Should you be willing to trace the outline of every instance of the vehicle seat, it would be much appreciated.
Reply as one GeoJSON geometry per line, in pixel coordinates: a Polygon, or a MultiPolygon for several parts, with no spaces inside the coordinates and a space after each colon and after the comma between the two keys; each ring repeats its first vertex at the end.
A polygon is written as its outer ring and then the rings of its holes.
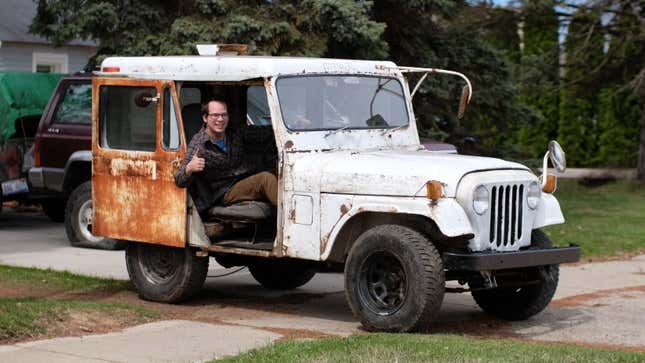
{"type": "Polygon", "coordinates": [[[262,201],[245,201],[226,206],[218,206],[211,208],[208,212],[209,218],[230,222],[243,222],[253,223],[265,220],[272,216],[273,207],[269,203],[262,201]]]}
{"type": "Polygon", "coordinates": [[[193,136],[201,129],[203,124],[201,112],[201,104],[197,103],[193,103],[184,106],[181,111],[185,137],[187,142],[191,141],[193,136]]]}

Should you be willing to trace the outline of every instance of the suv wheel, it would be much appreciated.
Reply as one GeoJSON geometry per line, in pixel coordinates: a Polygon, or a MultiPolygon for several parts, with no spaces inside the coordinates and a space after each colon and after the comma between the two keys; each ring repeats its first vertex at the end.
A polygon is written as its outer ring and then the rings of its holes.
{"type": "Polygon", "coordinates": [[[93,214],[91,194],[91,182],[88,181],[78,186],[71,194],[68,200],[65,211],[65,221],[66,233],[71,245],[77,247],[84,247],[111,250],[123,249],[125,246],[125,242],[93,235],[91,231],[93,214]]]}
{"type": "Polygon", "coordinates": [[[436,315],[442,303],[445,290],[445,279],[442,260],[434,245],[423,235],[409,228],[397,225],[383,225],[372,228],[360,235],[350,250],[345,269],[345,288],[347,300],[354,315],[367,330],[403,332],[422,330],[427,329],[430,322],[436,315]]]}
{"type": "Polygon", "coordinates": [[[289,290],[297,288],[309,282],[316,275],[316,270],[309,265],[299,261],[290,261],[272,260],[270,261],[260,261],[249,265],[249,271],[256,281],[266,288],[280,290],[289,290]]]}
{"type": "Polygon", "coordinates": [[[195,250],[191,248],[178,248],[152,244],[129,242],[126,249],[126,260],[127,268],[130,279],[135,286],[141,298],[147,300],[171,303],[179,302],[189,298],[199,291],[205,280],[208,269],[209,257],[199,257],[195,255],[195,250]]]}
{"type": "MultiPolygon", "coordinates": [[[[557,288],[559,276],[559,265],[550,265],[540,267],[544,271],[539,275],[543,276],[542,281],[537,284],[520,287],[505,288],[501,287],[487,290],[478,290],[472,291],[472,295],[476,303],[486,312],[497,317],[508,320],[524,320],[542,311],[550,302],[554,295],[557,288]]],[[[531,247],[543,249],[552,247],[552,243],[546,234],[539,230],[533,230],[531,237],[531,247]]]]}

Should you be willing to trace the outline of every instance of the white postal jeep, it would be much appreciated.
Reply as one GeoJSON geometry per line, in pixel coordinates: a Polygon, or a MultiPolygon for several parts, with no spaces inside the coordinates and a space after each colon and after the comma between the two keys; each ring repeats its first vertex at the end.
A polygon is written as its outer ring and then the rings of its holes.
{"type": "Polygon", "coordinates": [[[564,152],[553,142],[544,159],[543,175],[539,178],[525,166],[503,160],[427,150],[420,143],[411,100],[418,83],[411,92],[404,74],[411,72],[431,73],[454,74],[467,81],[461,109],[470,98],[470,85],[466,77],[455,72],[432,69],[398,67],[392,62],[327,59],[207,55],[203,56],[137,57],[107,57],[93,79],[93,159],[92,176],[93,234],[128,241],[126,256],[129,275],[142,299],[176,303],[195,295],[205,280],[210,256],[225,267],[248,266],[253,277],[267,288],[294,289],[308,282],[316,272],[344,272],[346,295],[351,310],[367,329],[402,332],[427,329],[441,306],[444,293],[470,291],[480,308],[504,319],[525,319],[545,309],[556,291],[560,263],[578,261],[581,252],[577,246],[554,248],[540,227],[565,222],[558,203],[554,197],[555,177],[547,174],[547,154],[556,168],[564,169],[564,152]],[[185,155],[187,143],[202,125],[199,104],[216,95],[228,99],[229,124],[244,134],[248,156],[260,169],[276,173],[279,184],[277,209],[262,201],[217,207],[205,219],[198,214],[188,191],[175,185],[173,177],[185,155]],[[456,281],[465,287],[446,288],[446,281],[456,281]]]}

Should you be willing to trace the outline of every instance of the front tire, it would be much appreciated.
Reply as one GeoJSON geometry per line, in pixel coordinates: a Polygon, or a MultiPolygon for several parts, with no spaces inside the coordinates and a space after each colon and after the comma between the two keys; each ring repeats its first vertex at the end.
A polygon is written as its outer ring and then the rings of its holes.
{"type": "Polygon", "coordinates": [[[88,181],[78,186],[71,194],[68,200],[65,212],[65,225],[66,233],[71,245],[75,247],[83,247],[110,250],[119,250],[125,248],[126,243],[118,240],[92,235],[92,225],[93,211],[91,191],[91,182],[88,181]]]}
{"type": "Polygon", "coordinates": [[[209,262],[209,257],[196,257],[194,248],[177,248],[153,244],[130,242],[126,249],[126,261],[129,277],[142,299],[159,302],[174,303],[186,300],[193,296],[201,289],[207,274],[209,262]]]}
{"type": "Polygon", "coordinates": [[[262,260],[249,265],[249,271],[256,281],[266,288],[277,290],[291,290],[299,287],[310,281],[316,275],[316,270],[312,267],[304,262],[299,261],[277,260],[262,260]]]}
{"type": "MultiPolygon", "coordinates": [[[[486,312],[500,318],[513,321],[520,320],[525,320],[545,309],[552,299],[557,288],[559,276],[559,265],[541,266],[544,270],[540,275],[544,277],[538,284],[524,286],[519,288],[515,287],[500,287],[493,289],[472,291],[473,300],[486,312]]],[[[531,247],[542,249],[552,247],[552,243],[548,236],[543,232],[539,230],[533,230],[531,237],[531,247]]]]}
{"type": "Polygon", "coordinates": [[[396,225],[382,225],[370,229],[359,236],[350,251],[345,268],[345,288],[347,300],[354,315],[367,330],[402,332],[426,330],[438,312],[442,303],[445,291],[445,279],[442,260],[436,248],[427,238],[418,232],[407,227],[396,225]]]}

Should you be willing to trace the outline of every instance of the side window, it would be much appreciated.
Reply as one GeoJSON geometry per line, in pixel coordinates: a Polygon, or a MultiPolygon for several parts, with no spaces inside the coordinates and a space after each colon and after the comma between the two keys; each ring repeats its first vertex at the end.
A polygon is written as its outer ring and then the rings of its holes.
{"type": "Polygon", "coordinates": [[[53,121],[55,123],[68,124],[91,124],[91,114],[92,102],[91,97],[92,87],[91,83],[84,84],[78,83],[71,83],[67,88],[62,101],[58,106],[55,113],[53,121]]]}
{"type": "Polygon", "coordinates": [[[158,100],[156,89],[151,87],[103,86],[100,89],[100,96],[99,115],[101,127],[100,134],[100,146],[106,148],[130,150],[155,151],[156,120],[158,100]]]}
{"type": "Polygon", "coordinates": [[[164,88],[163,107],[162,132],[162,144],[165,150],[178,150],[180,143],[178,125],[177,116],[172,96],[169,88],[164,88]]]}
{"type": "Polygon", "coordinates": [[[247,125],[262,126],[271,125],[270,112],[267,99],[266,92],[263,86],[250,86],[247,90],[247,125]]]}

